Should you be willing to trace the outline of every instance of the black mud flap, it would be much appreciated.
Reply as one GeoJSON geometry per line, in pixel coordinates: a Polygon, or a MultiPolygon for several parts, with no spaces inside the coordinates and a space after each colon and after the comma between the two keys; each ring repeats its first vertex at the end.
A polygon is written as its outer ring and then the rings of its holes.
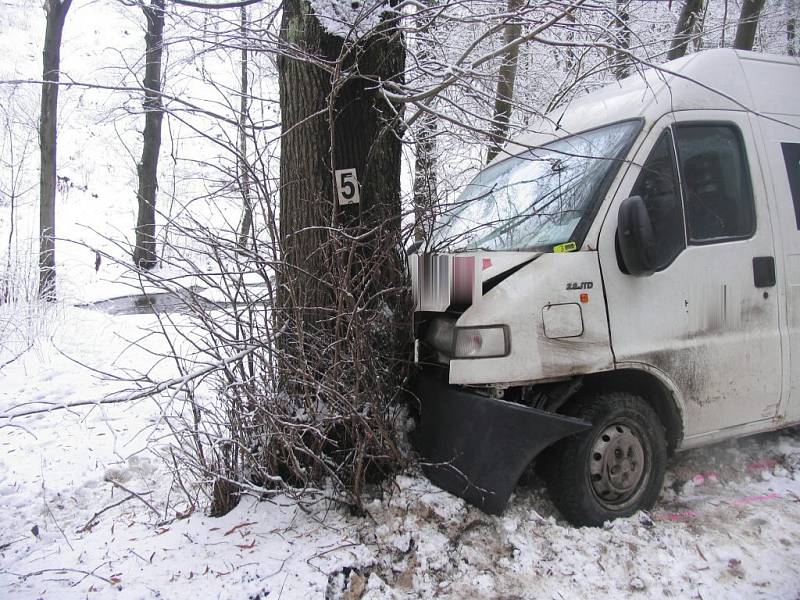
{"type": "Polygon", "coordinates": [[[549,445],[567,436],[591,428],[589,422],[475,394],[449,385],[423,373],[416,378],[414,390],[421,403],[421,430],[417,441],[418,449],[423,457],[423,471],[434,484],[458,496],[489,514],[501,514],[520,476],[536,455],[549,445]]]}

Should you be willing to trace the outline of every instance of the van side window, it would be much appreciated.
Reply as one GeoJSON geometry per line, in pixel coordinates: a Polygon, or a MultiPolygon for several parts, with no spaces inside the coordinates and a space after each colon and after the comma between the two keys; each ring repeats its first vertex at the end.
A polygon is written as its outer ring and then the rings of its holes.
{"type": "Polygon", "coordinates": [[[800,231],[800,143],[783,143],[781,144],[793,201],[797,227],[800,231]]]}
{"type": "Polygon", "coordinates": [[[685,236],[683,215],[675,165],[673,146],[670,131],[666,130],[658,140],[644,164],[630,195],[641,196],[649,213],[656,242],[655,255],[658,270],[665,268],[685,247],[685,236]]]}
{"type": "Polygon", "coordinates": [[[686,125],[676,127],[676,142],[682,179],[689,242],[701,244],[749,237],[755,232],[755,216],[752,189],[742,141],[738,131],[731,125],[686,125]]]}

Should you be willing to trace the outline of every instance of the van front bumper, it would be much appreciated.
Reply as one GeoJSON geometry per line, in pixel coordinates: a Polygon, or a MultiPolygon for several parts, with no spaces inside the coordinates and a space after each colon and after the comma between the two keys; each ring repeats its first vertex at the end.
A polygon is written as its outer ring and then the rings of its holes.
{"type": "Polygon", "coordinates": [[[422,468],[427,477],[439,487],[458,496],[489,514],[502,513],[517,482],[525,469],[540,452],[558,440],[591,427],[589,422],[544,411],[484,396],[448,384],[422,371],[417,377],[413,388],[421,406],[421,430],[417,440],[418,449],[423,458],[422,468]]]}

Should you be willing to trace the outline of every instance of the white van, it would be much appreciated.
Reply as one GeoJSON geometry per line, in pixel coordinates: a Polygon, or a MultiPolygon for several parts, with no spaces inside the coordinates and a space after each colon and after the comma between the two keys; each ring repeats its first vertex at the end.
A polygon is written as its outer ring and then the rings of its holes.
{"type": "Polygon", "coordinates": [[[796,58],[730,50],[710,50],[685,57],[607,87],[549,115],[542,132],[518,138],[468,185],[457,201],[444,207],[427,247],[410,259],[416,306],[415,321],[422,372],[415,387],[423,415],[419,444],[429,478],[492,514],[502,512],[521,473],[537,455],[555,505],[571,523],[593,525],[652,506],[660,493],[668,453],[732,437],[770,430],[800,422],[800,61],[796,58]]]}

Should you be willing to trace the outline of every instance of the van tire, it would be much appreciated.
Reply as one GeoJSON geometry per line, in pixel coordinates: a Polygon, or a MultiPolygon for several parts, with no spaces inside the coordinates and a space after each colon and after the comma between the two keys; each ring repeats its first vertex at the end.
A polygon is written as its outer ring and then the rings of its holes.
{"type": "Polygon", "coordinates": [[[561,440],[547,451],[544,473],[551,499],[565,518],[574,525],[600,526],[606,521],[629,516],[641,509],[650,509],[658,498],[663,482],[666,464],[666,447],[665,430],[655,411],[639,396],[625,392],[607,392],[579,398],[567,405],[563,413],[589,421],[594,425],[591,429],[561,440]]]}

